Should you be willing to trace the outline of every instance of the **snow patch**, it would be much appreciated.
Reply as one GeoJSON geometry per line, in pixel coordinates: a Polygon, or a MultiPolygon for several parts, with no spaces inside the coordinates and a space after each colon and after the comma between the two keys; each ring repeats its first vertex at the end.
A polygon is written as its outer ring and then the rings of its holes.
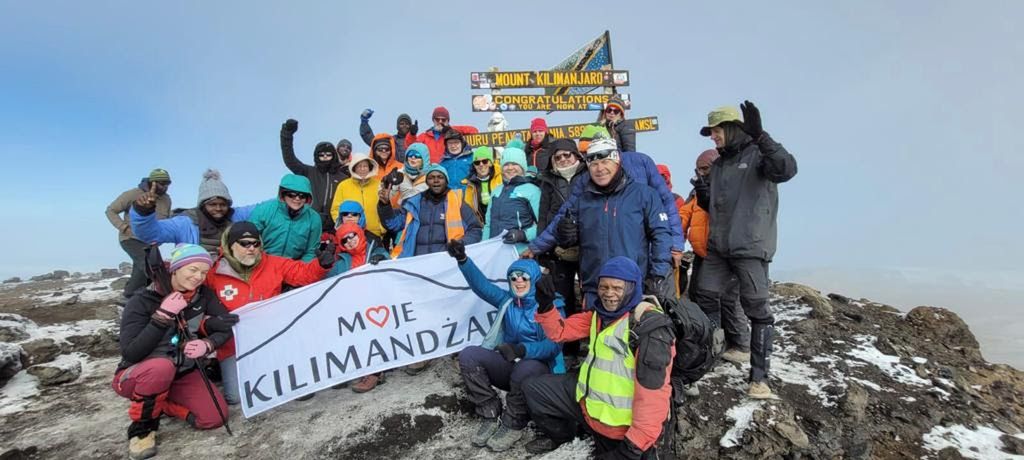
{"type": "Polygon", "coordinates": [[[0,390],[0,416],[6,416],[23,411],[27,408],[30,398],[39,394],[39,379],[23,371],[18,373],[7,382],[0,390]]]}
{"type": "Polygon", "coordinates": [[[949,427],[937,426],[922,436],[923,448],[936,452],[949,447],[955,448],[963,457],[977,459],[1024,459],[1024,456],[1011,454],[1001,450],[1005,446],[999,437],[1006,433],[987,426],[979,426],[974,430],[962,425],[954,425],[949,427]]]}
{"type": "Polygon", "coordinates": [[[30,337],[25,341],[29,341],[42,338],[50,338],[57,342],[68,343],[68,338],[73,336],[94,335],[101,329],[112,329],[116,326],[114,320],[83,320],[72,323],[64,323],[40,327],[32,323],[26,324],[26,331],[30,337]]]}
{"type": "Polygon", "coordinates": [[[925,358],[921,357],[912,357],[911,359],[914,363],[919,364],[925,364],[929,361],[925,358]]]}
{"type": "Polygon", "coordinates": [[[897,356],[887,355],[875,348],[874,344],[878,338],[873,336],[857,335],[853,337],[858,343],[855,347],[847,352],[848,355],[864,362],[875,366],[892,379],[902,384],[917,386],[931,386],[930,382],[919,377],[912,369],[905,365],[900,364],[900,358],[897,356]]]}
{"type": "Polygon", "coordinates": [[[719,441],[719,445],[724,448],[731,448],[740,445],[743,433],[752,425],[754,412],[762,407],[764,401],[747,401],[732,407],[726,413],[726,418],[733,420],[734,424],[719,441]]]}
{"type": "Polygon", "coordinates": [[[70,284],[59,289],[60,295],[56,296],[50,295],[33,295],[25,297],[47,304],[53,304],[62,303],[70,299],[75,296],[78,296],[78,303],[109,301],[117,299],[120,293],[110,289],[113,279],[101,279],[70,284]]]}
{"type": "Polygon", "coordinates": [[[879,392],[883,391],[881,386],[871,381],[854,377],[847,377],[847,379],[855,382],[865,387],[879,392]]]}
{"type": "Polygon", "coordinates": [[[576,438],[572,441],[564,444],[560,446],[556,449],[538,458],[538,460],[585,460],[591,458],[591,453],[593,449],[593,442],[589,439],[576,438]]]}

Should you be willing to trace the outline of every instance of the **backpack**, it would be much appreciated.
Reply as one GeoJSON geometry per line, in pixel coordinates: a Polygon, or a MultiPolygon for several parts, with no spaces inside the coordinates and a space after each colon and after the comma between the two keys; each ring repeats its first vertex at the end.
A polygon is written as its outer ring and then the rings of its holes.
{"type": "Polygon", "coordinates": [[[697,381],[714,368],[724,349],[725,344],[724,333],[721,329],[715,328],[704,312],[694,303],[684,299],[669,298],[665,301],[664,305],[676,327],[676,352],[672,372],[673,376],[679,376],[687,385],[697,381]]]}

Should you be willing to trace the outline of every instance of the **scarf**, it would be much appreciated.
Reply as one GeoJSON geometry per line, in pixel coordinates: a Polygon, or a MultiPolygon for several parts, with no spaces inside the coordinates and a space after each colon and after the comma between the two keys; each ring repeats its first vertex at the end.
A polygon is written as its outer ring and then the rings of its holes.
{"type": "Polygon", "coordinates": [[[571,181],[573,177],[574,177],[579,166],[578,162],[575,164],[562,168],[555,166],[552,168],[555,170],[556,174],[562,177],[567,181],[571,181]]]}

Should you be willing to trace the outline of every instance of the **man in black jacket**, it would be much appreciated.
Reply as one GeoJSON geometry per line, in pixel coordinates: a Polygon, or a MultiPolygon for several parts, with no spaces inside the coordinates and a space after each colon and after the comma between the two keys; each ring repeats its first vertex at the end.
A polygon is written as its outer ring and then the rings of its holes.
{"type": "Polygon", "coordinates": [[[708,125],[700,130],[701,135],[711,137],[721,155],[711,166],[707,205],[701,201],[702,190],[697,190],[699,204],[709,212],[710,226],[707,254],[698,276],[695,300],[717,326],[721,324],[721,313],[718,298],[724,294],[733,275],[740,280],[740,303],[751,324],[751,366],[748,396],[758,399],[776,398],[768,385],[769,368],[774,322],[769,303],[769,279],[768,268],[776,249],[778,198],[777,184],[788,181],[797,174],[797,165],[793,156],[762,129],[760,111],[748,100],[741,107],[744,116],[741,122],[738,110],[730,106],[720,108],[708,113],[708,125]]]}
{"type": "Polygon", "coordinates": [[[280,134],[281,149],[283,160],[287,168],[295,174],[307,177],[310,181],[313,194],[312,208],[321,215],[323,231],[333,233],[334,225],[330,208],[338,183],[350,176],[347,168],[343,165],[335,148],[330,142],[319,142],[314,148],[314,159],[315,165],[308,165],[302,162],[296,157],[293,145],[293,138],[298,129],[298,121],[289,118],[282,126],[280,134]]]}
{"type": "MultiPolygon", "coordinates": [[[[403,113],[399,115],[396,121],[396,134],[393,136],[395,141],[396,147],[394,154],[394,159],[401,163],[405,163],[406,141],[406,135],[411,134],[415,137],[418,133],[418,119],[415,123],[408,114],[403,113]]],[[[360,135],[364,142],[372,149],[372,145],[375,133],[368,123],[374,112],[374,110],[367,108],[360,115],[360,135]]]]}

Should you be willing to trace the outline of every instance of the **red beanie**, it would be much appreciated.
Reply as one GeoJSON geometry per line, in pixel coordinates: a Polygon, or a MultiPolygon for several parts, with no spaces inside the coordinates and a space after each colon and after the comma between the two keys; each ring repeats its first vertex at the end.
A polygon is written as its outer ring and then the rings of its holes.
{"type": "Polygon", "coordinates": [[[531,132],[538,131],[542,131],[547,132],[548,128],[546,122],[543,118],[536,118],[531,121],[530,130],[531,132]]]}
{"type": "Polygon", "coordinates": [[[433,110],[432,118],[443,118],[450,119],[449,113],[447,109],[442,106],[438,106],[433,110]]]}

